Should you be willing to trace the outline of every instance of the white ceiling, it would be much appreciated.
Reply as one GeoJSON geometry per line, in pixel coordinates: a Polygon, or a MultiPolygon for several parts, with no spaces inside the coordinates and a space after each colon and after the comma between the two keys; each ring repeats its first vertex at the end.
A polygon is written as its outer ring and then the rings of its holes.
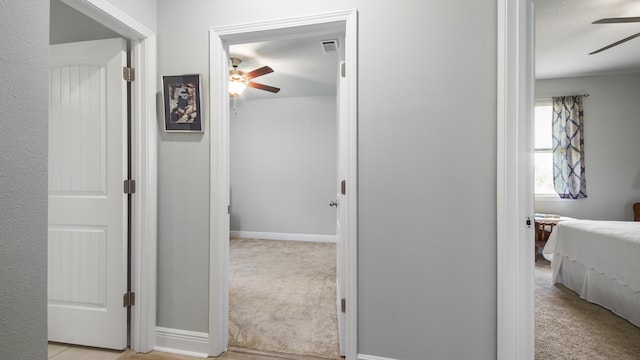
{"type": "Polygon", "coordinates": [[[640,1],[634,0],[533,0],[535,9],[536,38],[535,53],[536,78],[541,79],[611,73],[636,72],[640,71],[640,37],[597,54],[587,55],[591,52],[636,33],[640,32],[640,23],[612,24],[591,24],[595,20],[612,17],[640,17],[640,1]]]}
{"type": "Polygon", "coordinates": [[[237,68],[245,73],[266,65],[271,67],[275,72],[252,79],[252,81],[281,88],[280,92],[276,94],[248,87],[241,96],[240,99],[266,99],[305,96],[336,95],[339,58],[339,54],[325,55],[321,44],[322,40],[340,40],[344,38],[338,34],[321,36],[233,45],[229,49],[231,57],[241,58],[242,62],[237,68]]]}

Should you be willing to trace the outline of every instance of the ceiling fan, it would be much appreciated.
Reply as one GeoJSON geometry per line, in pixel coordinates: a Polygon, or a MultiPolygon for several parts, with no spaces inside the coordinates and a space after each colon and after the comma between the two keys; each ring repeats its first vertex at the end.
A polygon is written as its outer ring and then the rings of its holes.
{"type": "Polygon", "coordinates": [[[229,88],[231,96],[237,96],[241,94],[246,87],[250,87],[274,93],[279,93],[280,88],[253,82],[250,80],[270,73],[274,70],[268,66],[265,66],[246,73],[238,70],[238,66],[241,62],[241,59],[233,57],[235,58],[230,58],[231,64],[233,68],[229,72],[230,79],[229,88]]]}
{"type": "MultiPolygon", "coordinates": [[[[640,22],[640,17],[620,17],[618,18],[606,18],[595,21],[591,24],[601,24],[622,23],[629,23],[640,22]]],[[[589,55],[595,54],[611,48],[633,39],[640,36],[640,32],[620,40],[597,50],[590,53],[589,55]]]]}

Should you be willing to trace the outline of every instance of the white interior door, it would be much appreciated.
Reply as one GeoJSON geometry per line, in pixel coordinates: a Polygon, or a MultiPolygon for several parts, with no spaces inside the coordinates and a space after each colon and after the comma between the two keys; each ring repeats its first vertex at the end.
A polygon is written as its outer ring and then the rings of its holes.
{"type": "MultiPolygon", "coordinates": [[[[341,69],[339,69],[337,94],[338,104],[338,137],[337,142],[338,146],[337,155],[337,197],[338,201],[336,221],[336,240],[337,244],[336,253],[337,257],[336,261],[336,285],[338,324],[338,328],[339,350],[341,355],[345,356],[345,314],[342,299],[346,299],[345,272],[346,256],[345,241],[346,237],[343,225],[346,219],[345,204],[345,195],[342,181],[346,178],[346,172],[345,153],[347,146],[347,141],[345,125],[346,109],[342,96],[344,87],[345,78],[341,76],[341,69]]],[[[341,68],[343,63],[337,64],[341,68]]]]}
{"type": "Polygon", "coordinates": [[[122,69],[126,64],[126,43],[122,38],[50,46],[49,153],[49,218],[48,241],[48,339],[52,341],[123,350],[127,344],[127,310],[123,305],[123,297],[127,287],[127,222],[127,197],[123,192],[123,180],[127,177],[126,130],[126,84],[122,77],[122,69]]]}

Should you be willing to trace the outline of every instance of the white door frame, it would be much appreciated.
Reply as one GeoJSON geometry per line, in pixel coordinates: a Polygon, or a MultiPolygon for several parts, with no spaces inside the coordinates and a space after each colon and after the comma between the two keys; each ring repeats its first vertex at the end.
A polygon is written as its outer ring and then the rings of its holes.
{"type": "Polygon", "coordinates": [[[534,54],[533,5],[531,0],[498,0],[498,24],[497,139],[497,333],[497,360],[534,360],[534,283],[533,230],[526,225],[527,217],[533,222],[532,125],[534,90],[534,54]]]}
{"type": "Polygon", "coordinates": [[[346,116],[339,119],[340,132],[345,130],[348,144],[343,155],[347,170],[345,178],[347,184],[345,201],[341,205],[346,213],[345,225],[345,282],[347,303],[345,327],[345,354],[347,360],[355,360],[357,356],[357,87],[357,10],[346,10],[308,16],[229,26],[215,27],[210,30],[210,154],[211,161],[210,186],[210,236],[209,355],[216,356],[225,351],[228,343],[228,310],[229,215],[228,210],[230,189],[229,170],[229,107],[228,84],[228,47],[232,44],[298,37],[302,34],[313,34],[345,32],[345,59],[347,75],[345,88],[340,91],[339,106],[346,106],[346,116]]]}
{"type": "Polygon", "coordinates": [[[131,41],[131,65],[136,71],[136,78],[132,85],[132,125],[131,129],[132,143],[132,159],[133,179],[137,181],[136,192],[132,198],[131,224],[132,228],[132,290],[136,296],[136,304],[132,307],[131,328],[131,349],[137,352],[150,352],[155,346],[156,302],[156,254],[157,232],[157,144],[158,130],[155,105],[156,81],[156,37],[155,33],[119,9],[104,0],[61,0],[66,4],[77,10],[131,41]]]}

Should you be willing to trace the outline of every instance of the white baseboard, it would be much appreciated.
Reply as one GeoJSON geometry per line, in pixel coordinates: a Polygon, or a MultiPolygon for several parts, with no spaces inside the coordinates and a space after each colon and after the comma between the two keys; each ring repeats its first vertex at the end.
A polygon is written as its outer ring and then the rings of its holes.
{"type": "Polygon", "coordinates": [[[300,241],[317,242],[336,243],[336,235],[303,234],[287,233],[256,232],[249,231],[230,231],[230,236],[236,238],[260,239],[267,240],[283,240],[300,241]]]}
{"type": "Polygon", "coordinates": [[[208,333],[190,331],[160,327],[156,327],[156,345],[153,349],[157,351],[195,357],[204,358],[208,357],[209,346],[208,333]]]}
{"type": "Polygon", "coordinates": [[[357,360],[396,360],[394,359],[376,356],[360,354],[357,355],[357,360]]]}

